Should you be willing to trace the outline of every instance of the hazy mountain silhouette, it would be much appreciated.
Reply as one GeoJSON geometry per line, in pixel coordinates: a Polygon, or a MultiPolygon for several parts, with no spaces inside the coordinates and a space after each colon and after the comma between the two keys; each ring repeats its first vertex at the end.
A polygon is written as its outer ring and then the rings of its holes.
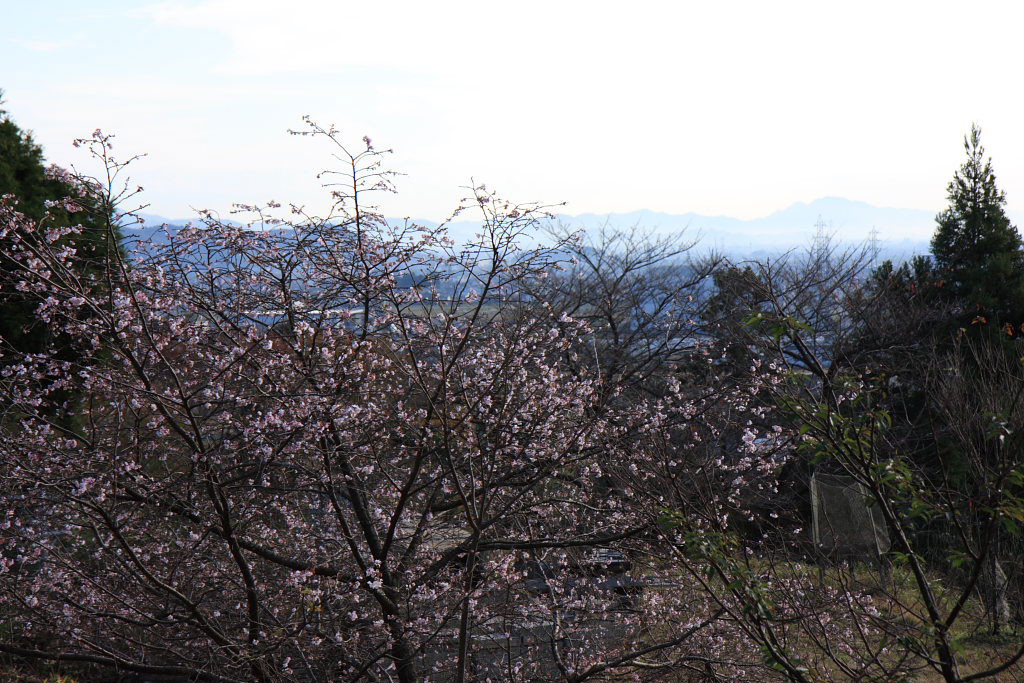
{"type": "MultiPolygon", "coordinates": [[[[935,224],[935,213],[927,210],[879,207],[863,202],[836,197],[825,197],[807,203],[799,202],[761,218],[743,219],[726,216],[709,216],[693,213],[673,214],[648,210],[603,214],[585,213],[576,215],[558,214],[553,220],[567,227],[590,229],[605,226],[616,229],[639,228],[657,234],[673,233],[683,230],[699,240],[699,248],[745,255],[776,252],[809,244],[817,232],[819,221],[825,234],[845,243],[864,243],[870,239],[873,231],[883,256],[896,257],[928,252],[928,243],[935,224]]],[[[153,226],[165,223],[173,228],[183,225],[191,219],[168,219],[150,214],[142,214],[144,225],[129,231],[136,236],[149,235],[153,226]]],[[[449,235],[457,242],[468,241],[480,228],[480,221],[457,221],[448,225],[449,235]]],[[[419,224],[430,227],[438,225],[437,221],[415,220],[419,224]]]]}

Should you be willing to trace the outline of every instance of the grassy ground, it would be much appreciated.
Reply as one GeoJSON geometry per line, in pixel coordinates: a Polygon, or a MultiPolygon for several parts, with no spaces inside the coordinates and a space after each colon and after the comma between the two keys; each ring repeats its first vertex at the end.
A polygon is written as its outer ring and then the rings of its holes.
{"type": "MultiPolygon", "coordinates": [[[[890,671],[898,668],[907,674],[900,680],[927,683],[945,680],[929,666],[925,656],[914,653],[915,642],[925,654],[933,649],[923,603],[912,574],[904,567],[893,567],[884,581],[876,565],[859,564],[851,574],[849,567],[829,567],[820,572],[817,566],[785,559],[772,562],[759,558],[742,564],[751,576],[773,576],[777,583],[789,582],[789,588],[777,591],[767,590],[773,605],[774,626],[787,650],[796,655],[810,668],[812,681],[874,680],[880,683],[894,679],[877,673],[874,678],[854,677],[843,671],[835,659],[852,664],[869,652],[880,651],[878,657],[890,671]],[[844,632],[838,625],[842,622],[852,625],[855,616],[860,625],[874,626],[874,632],[867,628],[863,635],[855,628],[844,630],[856,635],[843,643],[843,638],[826,636],[830,631],[822,622],[837,626],[831,633],[844,632]],[[860,604],[853,607],[841,597],[847,592],[864,596],[860,604]],[[786,621],[786,617],[800,612],[802,621],[786,621]],[[845,645],[853,651],[852,656],[842,652],[845,645]]],[[[960,616],[954,623],[949,639],[958,659],[960,676],[967,676],[1011,659],[1024,641],[1024,625],[1012,625],[997,636],[991,634],[983,603],[976,594],[969,598],[960,616]]],[[[960,596],[954,584],[937,575],[929,575],[929,582],[944,612],[960,596]]],[[[1018,661],[985,681],[1024,683],[1024,661],[1018,661]]],[[[676,567],[677,591],[691,591],[696,605],[701,597],[693,578],[681,575],[676,567]]],[[[763,662],[755,646],[738,643],[736,658],[763,662]]],[[[785,680],[782,676],[762,667],[753,680],[785,680]]],[[[643,572],[650,577],[671,575],[670,563],[643,572]]],[[[701,680],[682,677],[678,680],[701,680]]]]}

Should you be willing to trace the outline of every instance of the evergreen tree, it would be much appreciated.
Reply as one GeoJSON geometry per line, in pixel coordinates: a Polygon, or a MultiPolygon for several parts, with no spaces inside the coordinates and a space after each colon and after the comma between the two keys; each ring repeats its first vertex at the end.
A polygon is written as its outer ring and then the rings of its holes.
{"type": "Polygon", "coordinates": [[[966,300],[974,309],[971,314],[988,314],[1004,320],[1020,318],[1024,292],[1024,254],[1021,237],[1004,212],[1005,193],[997,187],[991,162],[980,143],[980,127],[974,124],[964,143],[967,158],[947,187],[949,207],[936,216],[937,226],[931,245],[936,264],[943,277],[947,278],[950,291],[966,300]]]}
{"type": "Polygon", "coordinates": [[[6,111],[0,108],[0,195],[15,195],[18,211],[36,220],[43,218],[46,200],[56,200],[68,194],[68,187],[58,179],[47,175],[45,162],[42,149],[34,140],[31,133],[23,130],[9,117],[6,111]]]}
{"type": "MultiPolygon", "coordinates": [[[[0,108],[0,197],[8,195],[7,201],[20,213],[35,221],[46,220],[48,226],[59,227],[75,224],[83,226],[81,232],[69,239],[76,252],[78,269],[82,274],[98,275],[106,265],[108,248],[119,249],[119,234],[111,229],[112,208],[94,193],[83,194],[81,184],[75,185],[66,174],[48,172],[42,148],[35,141],[31,133],[22,129],[0,108]],[[76,203],[83,209],[72,214],[63,209],[60,201],[68,197],[75,197],[76,203]],[[111,234],[115,237],[111,245],[111,234]]],[[[40,351],[49,333],[46,327],[33,319],[37,301],[9,289],[0,293],[0,340],[20,351],[40,351]]],[[[11,266],[6,257],[8,251],[0,241],[0,269],[7,271],[11,266]]],[[[0,89],[0,107],[3,103],[0,89]]]]}
{"type": "MultiPolygon", "coordinates": [[[[120,233],[115,223],[112,203],[96,186],[61,169],[47,166],[42,149],[28,132],[23,130],[0,108],[0,200],[7,219],[12,209],[39,227],[50,229],[77,226],[77,230],[61,238],[57,242],[75,250],[70,264],[82,282],[97,294],[108,288],[110,277],[119,280],[113,257],[122,255],[120,233]],[[69,212],[67,200],[77,209],[69,212]]],[[[12,239],[38,240],[40,235],[38,231],[34,235],[10,234],[0,240],[0,373],[22,354],[38,354],[49,351],[62,361],[75,362],[82,356],[69,337],[38,318],[39,297],[32,293],[19,291],[17,284],[23,277],[24,264],[19,262],[18,250],[12,249],[12,239]]],[[[76,398],[73,392],[58,390],[51,392],[46,412],[60,417],[76,398]]],[[[57,417],[62,425],[71,426],[69,418],[57,417]]],[[[15,226],[23,221],[13,220],[15,226]]]]}

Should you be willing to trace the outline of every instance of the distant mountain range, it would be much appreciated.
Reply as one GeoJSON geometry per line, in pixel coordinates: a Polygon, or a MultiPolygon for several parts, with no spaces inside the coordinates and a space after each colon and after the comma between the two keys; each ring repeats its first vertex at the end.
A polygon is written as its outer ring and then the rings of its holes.
{"type": "MultiPolygon", "coordinates": [[[[615,229],[639,228],[657,234],[673,233],[684,230],[695,239],[699,237],[698,249],[710,249],[736,256],[766,255],[810,244],[819,230],[843,243],[858,244],[870,240],[874,234],[881,257],[898,259],[928,252],[930,236],[935,226],[935,213],[923,210],[879,207],[858,201],[828,196],[808,203],[797,203],[764,217],[746,220],[725,216],[706,216],[693,213],[673,214],[644,210],[625,213],[556,215],[554,220],[568,227],[592,229],[604,226],[615,229]]],[[[457,243],[469,239],[481,228],[479,221],[458,221],[448,225],[450,235],[457,243]]],[[[143,213],[145,226],[150,227],[166,223],[173,226],[184,225],[188,219],[170,219],[143,213]]],[[[419,224],[430,227],[438,225],[434,220],[415,220],[419,224]]],[[[1021,226],[1019,217],[1010,216],[1015,225],[1021,226]]],[[[132,230],[144,233],[152,232],[143,228],[132,230]]]]}

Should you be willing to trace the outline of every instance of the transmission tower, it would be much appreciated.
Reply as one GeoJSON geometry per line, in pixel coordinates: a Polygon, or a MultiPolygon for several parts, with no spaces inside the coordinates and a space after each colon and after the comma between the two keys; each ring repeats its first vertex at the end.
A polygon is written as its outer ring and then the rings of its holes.
{"type": "Polygon", "coordinates": [[[875,226],[873,226],[869,234],[868,243],[868,248],[871,255],[872,262],[876,261],[880,252],[880,245],[879,232],[875,226]]]}
{"type": "Polygon", "coordinates": [[[812,246],[813,250],[817,255],[824,251],[828,241],[828,235],[825,230],[827,226],[820,213],[815,224],[814,223],[815,231],[812,246]]]}

